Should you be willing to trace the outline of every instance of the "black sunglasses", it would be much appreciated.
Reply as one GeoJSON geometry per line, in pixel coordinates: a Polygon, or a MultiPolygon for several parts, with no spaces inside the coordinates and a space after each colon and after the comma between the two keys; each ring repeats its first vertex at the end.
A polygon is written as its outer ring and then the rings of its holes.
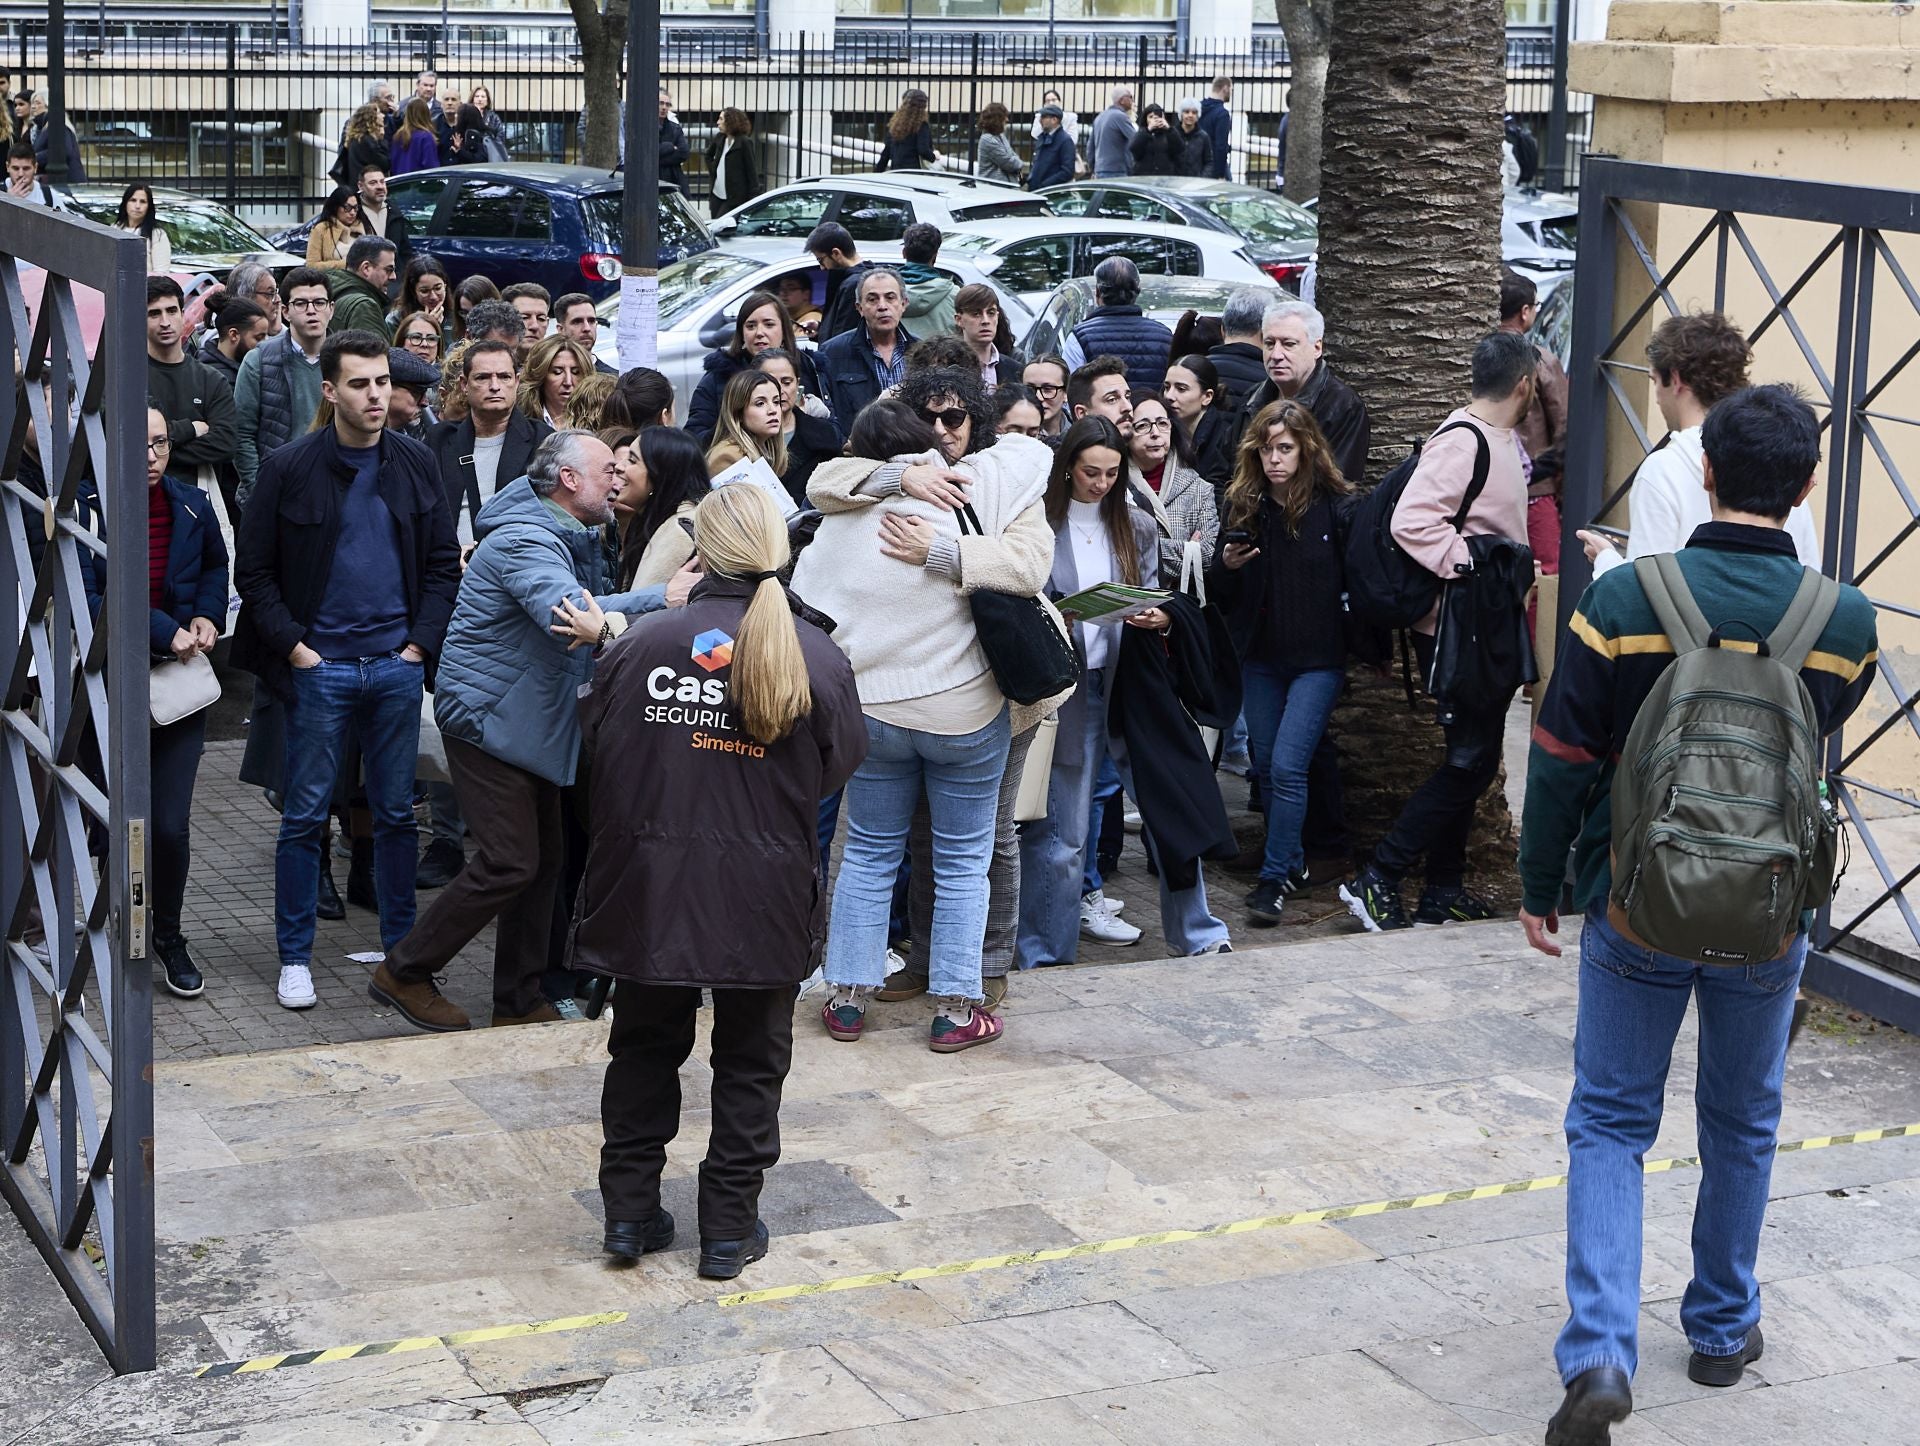
{"type": "Polygon", "coordinates": [[[942,426],[949,431],[956,431],[970,418],[970,413],[962,408],[956,407],[943,410],[922,409],[920,415],[930,423],[942,426]]]}

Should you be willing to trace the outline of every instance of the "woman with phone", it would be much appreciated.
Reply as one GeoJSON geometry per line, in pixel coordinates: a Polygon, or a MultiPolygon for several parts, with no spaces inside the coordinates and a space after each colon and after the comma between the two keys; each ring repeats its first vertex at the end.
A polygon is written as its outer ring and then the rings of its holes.
{"type": "Polygon", "coordinates": [[[1265,782],[1267,837],[1261,875],[1244,901],[1251,923],[1262,928],[1279,923],[1284,898],[1309,884],[1301,838],[1307,795],[1307,771],[1344,681],[1345,584],[1341,542],[1345,510],[1352,494],[1312,413],[1296,401],[1280,400],[1263,407],[1246,430],[1227,495],[1227,526],[1208,576],[1209,591],[1222,609],[1241,664],[1244,710],[1255,777],[1265,782]]]}

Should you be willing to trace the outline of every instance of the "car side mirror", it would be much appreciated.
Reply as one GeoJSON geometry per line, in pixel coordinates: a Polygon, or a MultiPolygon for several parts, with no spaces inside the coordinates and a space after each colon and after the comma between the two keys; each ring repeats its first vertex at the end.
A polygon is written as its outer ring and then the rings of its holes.
{"type": "Polygon", "coordinates": [[[698,340],[701,345],[710,349],[726,345],[731,339],[733,328],[731,320],[722,316],[709,321],[698,334],[698,340]]]}

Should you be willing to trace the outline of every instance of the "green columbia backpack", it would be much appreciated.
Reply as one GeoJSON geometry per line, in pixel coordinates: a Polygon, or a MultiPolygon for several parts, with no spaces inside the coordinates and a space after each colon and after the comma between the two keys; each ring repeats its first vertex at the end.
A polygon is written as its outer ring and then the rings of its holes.
{"type": "Polygon", "coordinates": [[[1647,947],[1685,959],[1731,966],[1770,960],[1782,954],[1798,929],[1801,910],[1824,903],[1832,891],[1838,831],[1822,806],[1818,719],[1799,671],[1831,616],[1839,595],[1838,584],[1808,568],[1777,629],[1753,651],[1722,645],[1722,629],[1709,628],[1672,553],[1635,560],[1635,574],[1677,654],[1643,703],[1626,740],[1612,786],[1613,922],[1647,947]]]}

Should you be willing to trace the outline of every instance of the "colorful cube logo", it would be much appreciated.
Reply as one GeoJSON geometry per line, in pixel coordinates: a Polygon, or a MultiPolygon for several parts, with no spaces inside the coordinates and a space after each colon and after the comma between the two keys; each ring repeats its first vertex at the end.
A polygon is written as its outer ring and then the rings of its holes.
{"type": "Polygon", "coordinates": [[[697,635],[692,641],[692,661],[706,671],[713,672],[727,666],[731,663],[733,639],[722,630],[712,629],[697,635]]]}

